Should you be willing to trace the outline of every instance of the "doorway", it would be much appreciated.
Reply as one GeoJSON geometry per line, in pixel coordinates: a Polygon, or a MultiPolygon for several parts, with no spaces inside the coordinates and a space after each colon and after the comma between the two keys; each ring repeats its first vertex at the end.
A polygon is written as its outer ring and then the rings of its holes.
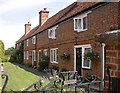
{"type": "Polygon", "coordinates": [[[74,46],[74,71],[78,71],[79,75],[81,75],[82,77],[83,73],[83,68],[90,69],[91,67],[91,61],[86,61],[84,58],[84,54],[87,52],[91,51],[91,45],[89,44],[85,44],[87,45],[82,45],[74,46]]]}
{"type": "Polygon", "coordinates": [[[76,48],[76,71],[78,71],[79,75],[81,75],[82,63],[82,48],[76,48]]]}

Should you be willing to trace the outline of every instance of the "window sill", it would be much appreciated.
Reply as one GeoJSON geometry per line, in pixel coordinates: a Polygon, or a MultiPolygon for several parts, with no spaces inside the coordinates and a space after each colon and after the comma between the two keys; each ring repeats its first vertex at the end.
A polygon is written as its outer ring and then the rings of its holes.
{"type": "Polygon", "coordinates": [[[50,62],[54,64],[54,63],[57,64],[59,63],[57,62],[50,62]]]}
{"type": "Polygon", "coordinates": [[[91,69],[91,67],[82,67],[82,69],[92,70],[91,69]]]}
{"type": "Polygon", "coordinates": [[[83,30],[78,29],[74,29],[74,31],[79,32],[83,32],[89,30],[87,29],[81,29],[83,30]]]}
{"type": "Polygon", "coordinates": [[[56,39],[56,37],[49,37],[49,39],[56,39]]]}

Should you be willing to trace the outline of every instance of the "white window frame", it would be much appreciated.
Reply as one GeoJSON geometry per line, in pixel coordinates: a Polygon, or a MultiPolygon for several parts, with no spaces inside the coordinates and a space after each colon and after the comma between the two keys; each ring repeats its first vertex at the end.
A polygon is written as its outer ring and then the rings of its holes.
{"type": "Polygon", "coordinates": [[[26,42],[26,43],[28,47],[29,41],[29,40],[28,38],[26,42]]]}
{"type": "Polygon", "coordinates": [[[92,51],[92,49],[91,45],[84,45],[86,46],[82,46],[82,68],[91,69],[91,60],[89,60],[89,66],[87,67],[88,66],[84,66],[84,59],[85,61],[84,57],[85,53],[85,48],[90,48],[90,51],[92,51]]]}
{"type": "Polygon", "coordinates": [[[51,63],[58,63],[58,48],[52,48],[52,49],[50,49],[50,61],[51,63]],[[53,53],[53,50],[55,53],[53,53]],[[56,59],[54,60],[54,59],[56,59]],[[53,53],[53,54],[52,54],[53,53]],[[54,55],[55,54],[55,55],[54,55]],[[52,58],[53,57],[53,58],[52,58]],[[52,60],[53,59],[53,60],[52,60]]]}
{"type": "Polygon", "coordinates": [[[32,39],[32,44],[36,44],[36,36],[33,36],[32,39]]]}
{"type": "Polygon", "coordinates": [[[48,56],[48,49],[44,49],[43,51],[43,55],[46,56],[48,56]]]}
{"type": "Polygon", "coordinates": [[[56,26],[48,30],[48,38],[55,39],[56,39],[56,28],[59,26],[56,26]],[[50,32],[51,33],[52,31],[53,35],[51,36],[50,32]]]}
{"type": "Polygon", "coordinates": [[[29,57],[29,51],[26,51],[26,58],[28,61],[29,57]]]}
{"type": "MultiPolygon", "coordinates": [[[[79,16],[75,18],[74,17],[74,31],[81,32],[82,31],[86,31],[88,28],[88,21],[87,22],[87,28],[85,30],[83,27],[83,18],[87,17],[87,14],[84,14],[79,16]],[[81,19],[81,29],[76,29],[76,21],[75,20],[78,20],[81,19]]],[[[88,17],[87,19],[88,20],[88,17]]]]}

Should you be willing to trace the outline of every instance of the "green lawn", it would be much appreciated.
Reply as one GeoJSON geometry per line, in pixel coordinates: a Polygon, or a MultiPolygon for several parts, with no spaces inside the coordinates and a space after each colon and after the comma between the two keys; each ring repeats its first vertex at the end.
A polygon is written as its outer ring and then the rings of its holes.
{"type": "Polygon", "coordinates": [[[9,79],[8,78],[8,83],[6,89],[8,91],[11,89],[15,91],[19,91],[23,89],[24,88],[28,87],[30,85],[34,82],[38,81],[40,78],[40,77],[36,75],[21,68],[20,67],[13,64],[9,62],[5,62],[7,63],[4,63],[4,70],[6,74],[7,74],[9,79]]]}

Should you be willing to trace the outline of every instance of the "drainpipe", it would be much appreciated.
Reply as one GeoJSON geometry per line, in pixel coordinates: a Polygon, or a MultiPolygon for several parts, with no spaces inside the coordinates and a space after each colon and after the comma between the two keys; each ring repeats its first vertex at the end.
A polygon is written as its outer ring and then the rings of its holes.
{"type": "MultiPolygon", "coordinates": [[[[103,43],[101,43],[102,51],[102,80],[106,79],[105,78],[105,46],[107,46],[103,43]]],[[[104,88],[104,81],[102,84],[102,91],[104,88]]]]}

